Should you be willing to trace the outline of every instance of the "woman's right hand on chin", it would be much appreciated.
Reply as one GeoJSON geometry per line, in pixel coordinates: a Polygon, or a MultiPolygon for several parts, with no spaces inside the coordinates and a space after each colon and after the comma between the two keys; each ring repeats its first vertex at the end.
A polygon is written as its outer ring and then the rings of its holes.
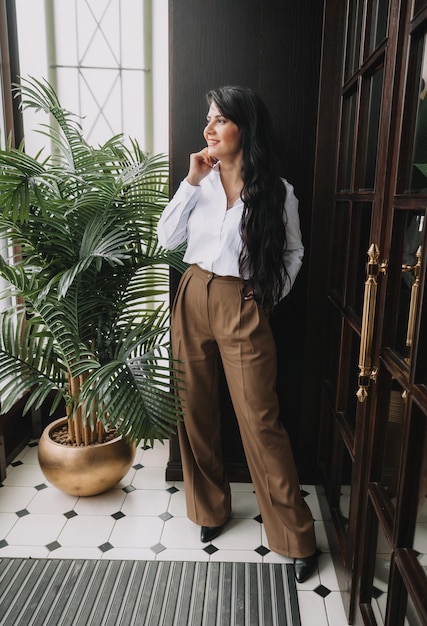
{"type": "Polygon", "coordinates": [[[189,171],[186,179],[188,183],[195,186],[199,185],[201,181],[211,170],[217,161],[208,155],[208,149],[207,147],[199,152],[190,154],[190,162],[189,171]]]}

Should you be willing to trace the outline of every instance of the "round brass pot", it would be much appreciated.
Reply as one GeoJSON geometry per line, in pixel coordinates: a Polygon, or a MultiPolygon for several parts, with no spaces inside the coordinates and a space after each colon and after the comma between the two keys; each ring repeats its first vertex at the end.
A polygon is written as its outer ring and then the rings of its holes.
{"type": "Polygon", "coordinates": [[[135,445],[128,443],[120,437],[105,443],[81,447],[66,446],[53,441],[50,436],[51,432],[67,423],[67,418],[60,418],[46,427],[39,441],[38,456],[41,469],[47,480],[58,489],[68,494],[78,496],[93,496],[104,492],[115,486],[128,472],[134,460],[136,449],[135,445]]]}

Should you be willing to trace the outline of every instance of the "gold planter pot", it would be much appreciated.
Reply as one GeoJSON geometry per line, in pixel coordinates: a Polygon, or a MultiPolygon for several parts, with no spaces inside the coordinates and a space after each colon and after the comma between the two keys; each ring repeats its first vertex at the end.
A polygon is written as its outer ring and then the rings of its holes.
{"type": "Polygon", "coordinates": [[[84,447],[76,447],[68,446],[57,443],[51,439],[51,432],[67,423],[67,418],[60,418],[46,427],[39,441],[38,456],[41,469],[47,480],[58,489],[68,494],[78,496],[93,496],[104,492],[114,487],[126,474],[132,465],[135,456],[136,448],[134,444],[129,444],[120,437],[114,439],[108,442],[84,447]]]}

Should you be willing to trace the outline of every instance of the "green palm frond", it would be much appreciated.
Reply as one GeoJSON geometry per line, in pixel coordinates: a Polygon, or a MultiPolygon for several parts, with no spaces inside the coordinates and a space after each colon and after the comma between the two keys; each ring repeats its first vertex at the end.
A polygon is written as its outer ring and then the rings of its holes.
{"type": "Polygon", "coordinates": [[[41,125],[41,131],[55,150],[51,154],[32,157],[8,145],[0,154],[0,236],[13,252],[15,258],[0,257],[0,275],[9,284],[0,296],[18,296],[26,308],[12,307],[0,315],[0,399],[3,409],[10,407],[24,394],[28,397],[26,407],[39,406],[49,397],[55,407],[62,398],[71,411],[83,412],[83,419],[91,421],[96,414],[109,428],[114,427],[134,441],[167,437],[181,415],[181,408],[172,390],[179,384],[179,371],[173,363],[169,343],[169,267],[184,271],[183,248],[171,252],[160,248],[156,234],[157,222],[168,201],[168,162],[164,155],[147,156],[134,138],[127,143],[119,134],[97,147],[89,145],[83,137],[79,120],[71,113],[62,108],[52,87],[45,81],[31,78],[19,87],[23,106],[46,111],[54,122],[41,125]],[[71,393],[70,378],[74,381],[71,393]]]}
{"type": "Polygon", "coordinates": [[[77,169],[88,163],[88,157],[91,153],[91,149],[83,138],[80,124],[76,119],[76,115],[68,111],[62,107],[53,88],[49,84],[46,80],[40,80],[32,77],[28,80],[23,80],[18,89],[21,96],[22,108],[31,108],[49,113],[56,121],[63,134],[64,140],[53,125],[44,125],[48,130],[48,136],[52,138],[62,154],[73,167],[77,169]]]}
{"type": "Polygon", "coordinates": [[[108,426],[117,428],[120,433],[132,439],[152,441],[156,439],[162,440],[170,436],[181,414],[181,409],[176,396],[171,393],[171,369],[170,358],[161,355],[165,348],[162,346],[133,359],[125,361],[111,361],[86,380],[80,395],[80,402],[89,406],[97,406],[100,396],[109,413],[103,414],[103,422],[108,426]]]}
{"type": "Polygon", "coordinates": [[[58,396],[53,402],[54,407],[63,396],[66,383],[66,369],[62,365],[60,358],[55,353],[55,344],[53,338],[46,333],[41,325],[34,320],[27,320],[25,310],[13,311],[9,310],[0,314],[0,392],[3,411],[8,411],[26,393],[30,393],[24,412],[31,406],[38,408],[49,395],[53,393],[58,396]]]}

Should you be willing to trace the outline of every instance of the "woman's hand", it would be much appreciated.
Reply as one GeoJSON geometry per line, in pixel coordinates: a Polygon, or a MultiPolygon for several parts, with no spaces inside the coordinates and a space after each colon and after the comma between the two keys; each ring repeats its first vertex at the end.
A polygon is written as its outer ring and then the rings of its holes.
{"type": "Polygon", "coordinates": [[[210,171],[217,161],[208,155],[208,148],[205,148],[197,153],[190,154],[190,162],[189,171],[186,179],[188,183],[195,186],[199,185],[201,181],[210,171]]]}

